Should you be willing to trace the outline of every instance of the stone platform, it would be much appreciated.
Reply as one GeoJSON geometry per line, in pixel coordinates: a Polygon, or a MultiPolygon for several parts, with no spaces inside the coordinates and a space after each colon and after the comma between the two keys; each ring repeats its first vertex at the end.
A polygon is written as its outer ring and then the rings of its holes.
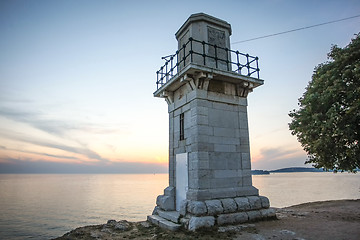
{"type": "Polygon", "coordinates": [[[194,201],[184,200],[181,205],[180,211],[166,210],[162,209],[161,205],[156,206],[152,215],[148,217],[148,221],[159,226],[173,231],[183,227],[188,230],[194,231],[200,228],[217,226],[242,223],[263,220],[275,217],[275,209],[271,208],[268,198],[263,196],[249,196],[245,197],[227,198],[201,201],[194,201]]]}

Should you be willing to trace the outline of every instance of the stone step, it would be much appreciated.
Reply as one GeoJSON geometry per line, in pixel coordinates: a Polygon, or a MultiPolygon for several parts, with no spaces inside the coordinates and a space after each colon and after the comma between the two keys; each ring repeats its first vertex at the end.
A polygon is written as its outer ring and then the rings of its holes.
{"type": "Polygon", "coordinates": [[[148,221],[160,227],[171,231],[175,231],[177,230],[182,226],[179,224],[177,224],[167,220],[157,215],[149,215],[147,218],[148,221]]]}
{"type": "Polygon", "coordinates": [[[158,210],[157,212],[159,216],[167,220],[171,221],[175,223],[179,223],[180,213],[176,211],[168,211],[158,210]]]}

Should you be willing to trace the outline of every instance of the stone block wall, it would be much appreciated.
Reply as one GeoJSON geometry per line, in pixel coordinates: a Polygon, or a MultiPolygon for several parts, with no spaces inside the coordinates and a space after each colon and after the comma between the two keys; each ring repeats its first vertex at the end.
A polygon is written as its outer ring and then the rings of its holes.
{"type": "Polygon", "coordinates": [[[175,155],[181,153],[188,152],[188,165],[189,187],[187,199],[192,200],[203,200],[224,197],[234,197],[252,195],[258,195],[257,189],[252,186],[251,175],[250,153],[247,116],[247,100],[238,96],[198,89],[191,90],[185,85],[174,93],[174,102],[169,107],[169,186],[176,187],[175,155]],[[184,113],[184,140],[180,140],[180,114],[184,113]]]}
{"type": "MultiPolygon", "coordinates": [[[[180,211],[168,219],[175,223],[180,223],[186,229],[193,231],[195,231],[201,228],[208,227],[242,223],[268,219],[272,218],[276,218],[276,213],[275,209],[271,208],[268,198],[261,196],[246,196],[248,197],[225,198],[201,201],[186,200],[182,202],[180,211]]],[[[162,207],[156,207],[153,214],[154,214],[166,217],[162,207]]]]}

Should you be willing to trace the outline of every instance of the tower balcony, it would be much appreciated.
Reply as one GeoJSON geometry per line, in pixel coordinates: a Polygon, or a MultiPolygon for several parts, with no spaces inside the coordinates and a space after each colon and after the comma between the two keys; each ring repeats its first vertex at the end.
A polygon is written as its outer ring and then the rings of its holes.
{"type": "Polygon", "coordinates": [[[246,97],[248,92],[251,92],[253,88],[261,85],[265,82],[260,79],[260,71],[257,57],[224,47],[222,47],[204,41],[200,41],[190,37],[174,54],[163,57],[165,64],[156,72],[157,76],[156,85],[157,90],[155,91],[154,96],[161,97],[164,91],[174,91],[186,82],[186,79],[191,78],[211,76],[211,77],[221,81],[239,84],[247,89],[247,93],[242,95],[246,97]]]}

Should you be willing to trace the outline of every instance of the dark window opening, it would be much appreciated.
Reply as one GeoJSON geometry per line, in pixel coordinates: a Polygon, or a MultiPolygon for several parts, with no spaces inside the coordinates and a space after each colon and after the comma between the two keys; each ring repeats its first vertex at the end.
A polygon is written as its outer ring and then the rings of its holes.
{"type": "Polygon", "coordinates": [[[180,116],[180,140],[184,140],[184,113],[181,113],[180,116]]]}

